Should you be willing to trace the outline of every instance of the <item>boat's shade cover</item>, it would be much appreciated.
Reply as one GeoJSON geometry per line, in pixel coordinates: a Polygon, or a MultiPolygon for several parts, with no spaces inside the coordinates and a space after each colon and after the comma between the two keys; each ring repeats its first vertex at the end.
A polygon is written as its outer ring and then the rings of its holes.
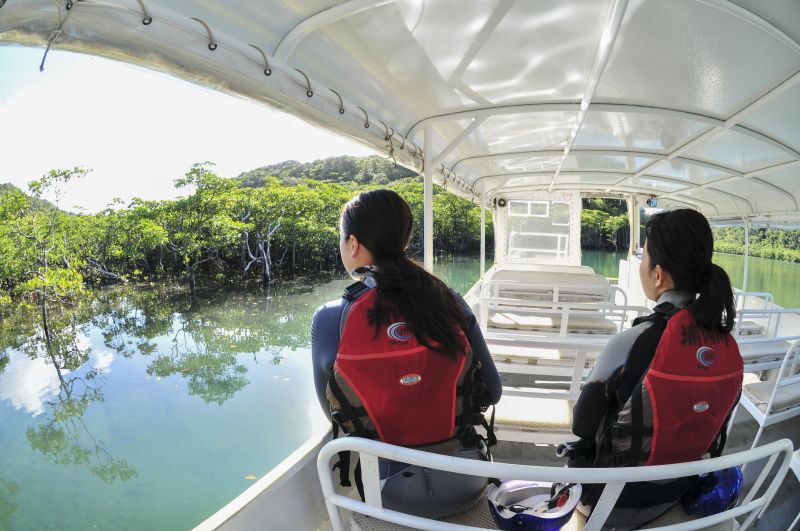
{"type": "Polygon", "coordinates": [[[795,0],[536,0],[301,0],[0,0],[0,42],[40,45],[101,55],[135,63],[274,106],[361,141],[419,171],[426,156],[436,182],[448,181],[449,189],[476,200],[485,192],[488,201],[512,192],[577,190],[607,194],[631,193],[658,197],[660,206],[697,208],[710,217],[797,216],[800,182],[800,3],[795,0]]]}

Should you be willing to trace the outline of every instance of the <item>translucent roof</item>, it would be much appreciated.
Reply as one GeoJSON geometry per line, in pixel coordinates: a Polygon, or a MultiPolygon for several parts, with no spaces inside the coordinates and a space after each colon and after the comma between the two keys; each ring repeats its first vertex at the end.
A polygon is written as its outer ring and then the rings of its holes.
{"type": "Polygon", "coordinates": [[[474,198],[563,190],[656,196],[660,205],[696,207],[710,217],[797,216],[800,183],[800,3],[795,0],[609,0],[346,0],[225,0],[0,0],[0,42],[50,46],[128,61],[286,110],[311,122],[359,140],[421,172],[426,158],[437,182],[447,182],[449,190],[474,198]]]}

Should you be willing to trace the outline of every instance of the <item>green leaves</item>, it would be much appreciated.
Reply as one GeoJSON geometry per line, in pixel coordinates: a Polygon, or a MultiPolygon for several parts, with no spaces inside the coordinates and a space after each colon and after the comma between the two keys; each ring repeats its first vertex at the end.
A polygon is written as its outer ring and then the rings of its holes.
{"type": "MultiPolygon", "coordinates": [[[[66,300],[79,295],[82,285],[172,276],[187,279],[193,287],[200,278],[229,280],[251,277],[272,281],[276,274],[283,277],[312,272],[339,270],[338,225],[342,206],[359,191],[385,185],[397,191],[411,206],[416,221],[409,251],[421,254],[423,197],[422,180],[411,172],[379,157],[337,157],[305,164],[292,161],[250,172],[232,180],[218,176],[211,162],[196,163],[174,183],[185,195],[174,200],[156,201],[133,200],[126,208],[117,200],[104,211],[93,215],[63,213],[44,198],[57,202],[65,186],[88,172],[82,168],[52,171],[29,185],[30,197],[10,185],[0,187],[0,304],[11,295],[34,298],[46,295],[66,300]]],[[[452,254],[475,253],[479,246],[480,209],[474,204],[434,186],[434,233],[437,250],[452,254]]],[[[491,215],[487,234],[491,237],[491,215]]]]}

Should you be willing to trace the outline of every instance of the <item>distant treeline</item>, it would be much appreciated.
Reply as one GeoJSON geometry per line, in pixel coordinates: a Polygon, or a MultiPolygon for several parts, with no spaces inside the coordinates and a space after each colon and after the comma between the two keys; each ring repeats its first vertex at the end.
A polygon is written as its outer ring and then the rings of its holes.
{"type": "Polygon", "coordinates": [[[590,198],[582,200],[581,227],[581,247],[585,249],[625,249],[629,248],[630,235],[629,220],[626,201],[617,199],[590,198]]]}
{"type": "MultiPolygon", "coordinates": [[[[794,262],[800,262],[800,230],[790,230],[767,227],[753,227],[750,232],[750,256],[794,262]]],[[[717,227],[713,229],[715,240],[715,252],[743,255],[745,250],[744,227],[717,227]]]]}
{"type": "MultiPolygon", "coordinates": [[[[420,256],[423,189],[421,180],[377,157],[363,158],[341,157],[308,164],[289,163],[250,172],[232,180],[215,175],[211,163],[197,164],[174,184],[188,193],[185,197],[163,201],[134,200],[129,206],[116,205],[95,215],[65,213],[41,198],[57,196],[74,179],[86,173],[84,169],[57,170],[31,183],[27,194],[7,184],[0,193],[0,302],[20,298],[69,298],[91,285],[138,279],[177,277],[186,279],[192,288],[203,278],[224,279],[256,278],[266,282],[299,274],[339,269],[338,242],[338,217],[344,203],[361,190],[384,186],[395,190],[408,201],[414,211],[415,225],[409,254],[420,256]],[[335,182],[313,179],[322,176],[320,168],[334,168],[335,182]],[[381,184],[359,182],[363,171],[372,179],[376,174],[381,184]],[[279,176],[263,176],[274,170],[279,176]]],[[[474,204],[434,186],[434,244],[437,251],[447,254],[477,254],[480,243],[480,209],[474,204]]],[[[489,220],[488,235],[493,234],[489,220]]]]}

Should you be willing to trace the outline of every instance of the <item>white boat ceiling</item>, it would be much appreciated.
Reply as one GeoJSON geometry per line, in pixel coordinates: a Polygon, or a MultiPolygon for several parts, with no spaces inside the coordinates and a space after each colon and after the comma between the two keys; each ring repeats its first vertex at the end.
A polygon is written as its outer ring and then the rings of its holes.
{"type": "Polygon", "coordinates": [[[0,0],[0,42],[46,46],[121,59],[277,107],[317,124],[358,139],[411,168],[422,170],[425,144],[436,182],[447,180],[448,189],[473,198],[537,191],[579,190],[601,194],[639,194],[658,197],[659,206],[691,206],[714,218],[797,216],[800,193],[800,3],[796,0],[611,0],[355,0],[340,2],[325,0],[263,1],[241,0],[0,0]]]}

